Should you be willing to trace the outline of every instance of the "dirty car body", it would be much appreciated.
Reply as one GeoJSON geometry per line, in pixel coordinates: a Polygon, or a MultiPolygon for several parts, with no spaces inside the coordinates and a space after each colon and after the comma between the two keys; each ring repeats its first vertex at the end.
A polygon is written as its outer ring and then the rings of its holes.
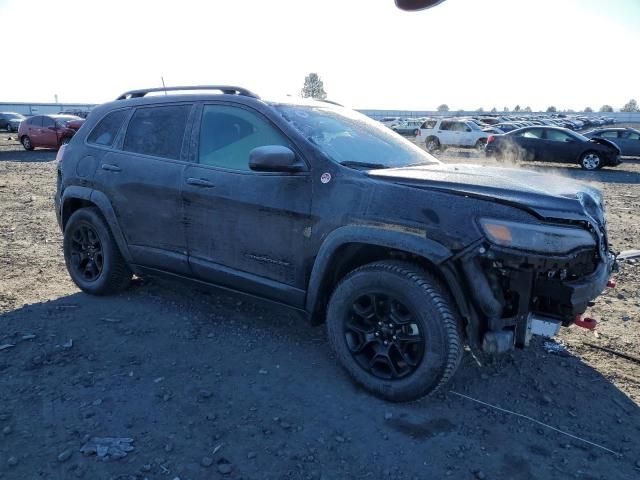
{"type": "MultiPolygon", "coordinates": [[[[349,322],[352,317],[393,319],[399,308],[407,318],[412,299],[399,292],[386,314],[374,311],[377,307],[359,299],[341,311],[340,299],[359,283],[374,285],[371,297],[386,302],[381,279],[412,281],[428,294],[448,302],[452,313],[445,320],[455,318],[470,347],[496,353],[526,345],[537,325],[568,326],[605,287],[615,261],[608,247],[602,195],[589,186],[530,172],[463,165],[445,165],[380,124],[339,106],[320,102],[264,101],[241,88],[219,87],[223,93],[155,96],[135,92],[95,109],[75,137],[59,153],[56,211],[66,242],[76,225],[91,223],[89,215],[76,221],[84,209],[96,212],[109,234],[122,259],[121,268],[140,275],[159,274],[228,288],[289,305],[305,313],[313,323],[336,324],[335,316],[345,316],[345,341],[359,366],[345,366],[357,381],[390,400],[408,400],[435,390],[456,370],[453,366],[430,378],[428,388],[404,389],[428,356],[430,345],[414,346],[420,339],[418,324],[380,321],[369,329],[350,331],[349,322]],[[386,354],[396,365],[371,367],[386,354]],[[362,351],[373,352],[362,360],[362,351]],[[177,139],[171,147],[165,139],[177,139]]],[[[90,250],[77,250],[84,240],[70,241],[65,257],[73,279],[87,292],[104,294],[95,288],[104,272],[88,283],[73,272],[74,257],[90,275],[99,270],[90,250]]]]}

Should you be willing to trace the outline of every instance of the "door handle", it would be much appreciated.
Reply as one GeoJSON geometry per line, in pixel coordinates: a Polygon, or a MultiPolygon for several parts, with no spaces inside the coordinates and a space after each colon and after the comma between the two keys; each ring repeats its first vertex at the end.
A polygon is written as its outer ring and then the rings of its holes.
{"type": "Polygon", "coordinates": [[[191,185],[200,187],[209,188],[215,187],[215,185],[211,182],[207,180],[198,178],[193,178],[191,177],[187,179],[187,183],[191,185]]]}
{"type": "Polygon", "coordinates": [[[121,170],[122,169],[118,166],[113,164],[102,164],[101,167],[103,170],[116,172],[120,172],[121,170]]]}

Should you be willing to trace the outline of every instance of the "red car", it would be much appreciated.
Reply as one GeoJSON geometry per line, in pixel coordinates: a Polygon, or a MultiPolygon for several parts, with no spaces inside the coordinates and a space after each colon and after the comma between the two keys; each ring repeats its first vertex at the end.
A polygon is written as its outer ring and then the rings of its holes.
{"type": "Polygon", "coordinates": [[[70,115],[36,115],[21,122],[18,132],[18,137],[23,146],[27,150],[31,150],[37,147],[54,148],[58,148],[62,145],[68,143],[75,133],[81,126],[86,119],[70,115]]]}

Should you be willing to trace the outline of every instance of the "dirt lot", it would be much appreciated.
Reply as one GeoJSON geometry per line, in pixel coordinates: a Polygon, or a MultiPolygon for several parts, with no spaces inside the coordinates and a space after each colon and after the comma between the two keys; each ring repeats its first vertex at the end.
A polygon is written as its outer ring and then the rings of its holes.
{"type": "MultiPolygon", "coordinates": [[[[489,365],[479,366],[469,353],[447,390],[433,398],[407,405],[387,404],[354,386],[331,357],[322,327],[310,327],[292,311],[238,295],[154,281],[137,282],[127,293],[115,297],[93,298],[79,292],[66,275],[52,202],[55,185],[55,151],[27,152],[1,132],[0,163],[0,479],[277,479],[563,479],[640,479],[640,364],[585,345],[591,342],[640,358],[640,262],[622,262],[616,290],[608,290],[588,313],[600,322],[596,333],[575,327],[564,330],[559,339],[567,350],[548,354],[540,339],[529,350],[512,352],[489,365]],[[114,448],[96,447],[108,461],[79,451],[92,436],[131,439],[133,448],[124,458],[113,458],[114,448]],[[616,452],[611,453],[521,417],[505,413],[455,394],[451,391],[523,414],[616,452]]],[[[640,243],[640,161],[630,161],[617,168],[587,174],[574,167],[527,165],[591,182],[605,190],[611,240],[616,250],[637,249],[640,243]]],[[[462,152],[449,152],[441,157],[446,162],[483,160],[462,152]]]]}

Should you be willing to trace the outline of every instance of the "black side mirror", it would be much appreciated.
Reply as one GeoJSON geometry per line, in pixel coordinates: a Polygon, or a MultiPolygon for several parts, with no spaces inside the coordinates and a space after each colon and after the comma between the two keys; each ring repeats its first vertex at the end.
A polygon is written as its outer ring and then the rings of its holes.
{"type": "Polygon", "coordinates": [[[403,10],[409,11],[413,11],[425,9],[430,8],[439,4],[445,0],[394,0],[397,7],[403,10]]]}
{"type": "Polygon", "coordinates": [[[249,154],[249,165],[250,169],[255,171],[278,172],[294,172],[302,169],[300,164],[296,162],[296,155],[292,150],[286,147],[277,145],[271,145],[254,148],[249,154]]]}

